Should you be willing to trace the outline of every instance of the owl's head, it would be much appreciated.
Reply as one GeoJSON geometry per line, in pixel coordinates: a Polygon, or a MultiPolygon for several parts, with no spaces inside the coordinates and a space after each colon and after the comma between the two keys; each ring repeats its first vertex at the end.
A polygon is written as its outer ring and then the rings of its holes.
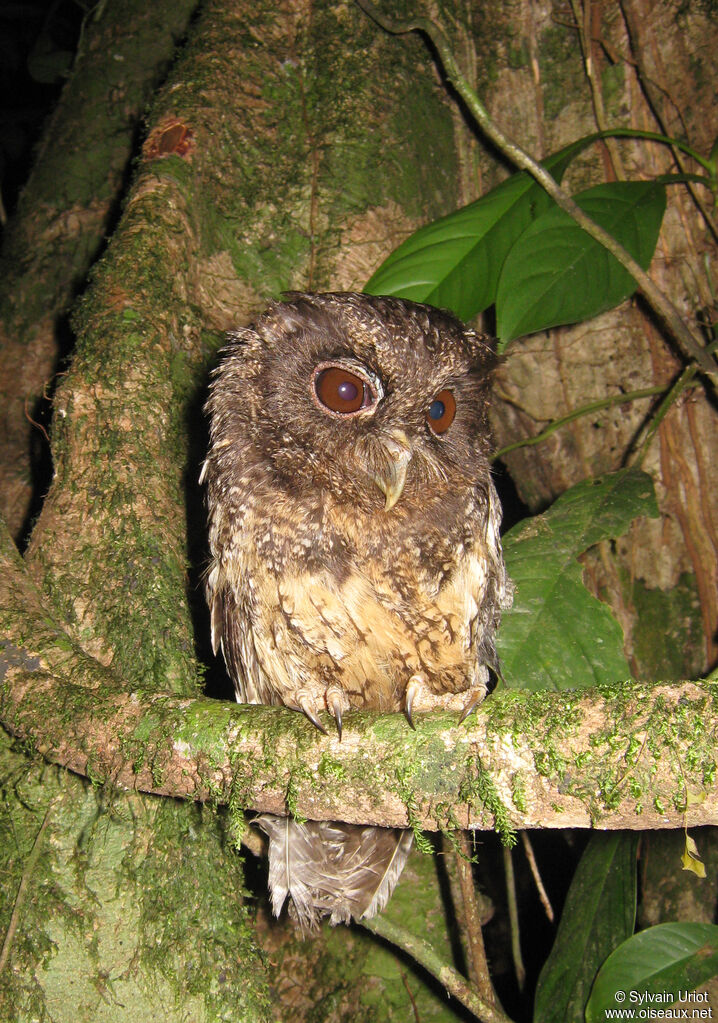
{"type": "Polygon", "coordinates": [[[451,315],[428,306],[394,298],[380,298],[354,293],[296,294],[273,306],[250,328],[231,334],[209,401],[214,447],[231,445],[240,463],[263,463],[283,485],[297,492],[330,494],[333,500],[373,513],[407,504],[441,502],[442,496],[486,478],[488,471],[487,395],[490,372],[496,358],[486,338],[469,330],[451,315]]]}

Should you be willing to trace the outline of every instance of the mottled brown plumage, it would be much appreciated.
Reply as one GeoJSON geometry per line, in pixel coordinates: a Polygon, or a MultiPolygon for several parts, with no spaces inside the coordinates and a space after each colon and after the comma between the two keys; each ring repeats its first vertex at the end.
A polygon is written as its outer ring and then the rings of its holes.
{"type": "MultiPolygon", "coordinates": [[[[490,670],[497,667],[493,638],[501,610],[510,600],[498,534],[500,510],[488,467],[487,391],[494,356],[488,342],[445,312],[397,299],[340,294],[292,295],[287,302],[273,305],[251,328],[231,334],[209,398],[212,444],[202,473],[207,482],[212,563],[206,578],[214,648],[221,646],[240,701],[280,704],[303,712],[323,730],[322,713],[332,714],[341,735],[342,716],[353,707],[406,712],[410,722],[416,712],[440,707],[466,713],[484,697],[490,670]]],[[[276,912],[288,891],[304,924],[327,912],[334,922],[375,912],[386,902],[409,849],[402,832],[386,833],[387,870],[375,863],[369,873],[378,887],[357,879],[358,852],[371,842],[372,829],[308,823],[300,834],[265,817],[259,820],[282,851],[269,854],[276,912]],[[334,863],[338,880],[319,893],[316,866],[321,860],[323,877],[334,863]]]]}

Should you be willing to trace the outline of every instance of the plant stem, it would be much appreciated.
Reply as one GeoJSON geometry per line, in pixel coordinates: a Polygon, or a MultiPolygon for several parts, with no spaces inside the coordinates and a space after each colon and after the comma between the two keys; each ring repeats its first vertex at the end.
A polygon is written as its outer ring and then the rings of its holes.
{"type": "Polygon", "coordinates": [[[511,947],[517,984],[520,991],[523,991],[526,978],[526,973],[521,950],[518,905],[511,849],[504,847],[503,852],[503,859],[507,890],[507,902],[509,914],[511,937],[511,947]]]}
{"type": "Polygon", "coordinates": [[[611,253],[632,276],[652,309],[668,328],[685,359],[696,362],[700,370],[718,390],[718,365],[685,324],[678,310],[625,248],[581,210],[569,194],[562,189],[549,172],[521,147],[506,136],[492,120],[482,102],[461,73],[447,39],[442,30],[430,20],[422,17],[404,21],[394,21],[385,17],[367,0],[355,0],[361,9],[387,31],[393,34],[403,34],[418,30],[429,37],[439,55],[448,79],[464,101],[484,133],[516,166],[529,173],[567,214],[587,233],[611,253]]]}
{"type": "Polygon", "coordinates": [[[617,127],[601,130],[598,134],[599,137],[610,137],[643,139],[667,145],[684,153],[692,158],[706,171],[708,176],[698,178],[710,188],[714,187],[715,168],[709,159],[704,157],[689,145],[680,140],[662,133],[639,129],[617,127]]]}
{"type": "Polygon", "coordinates": [[[408,930],[391,922],[383,914],[371,919],[359,921],[362,926],[390,942],[407,953],[441,983],[452,996],[484,1023],[513,1023],[502,1010],[485,1002],[479,995],[456,970],[444,962],[434,949],[425,939],[418,937],[408,930]]]}
{"type": "Polygon", "coordinates": [[[458,851],[455,855],[465,919],[469,957],[470,961],[468,972],[480,995],[491,1005],[495,1005],[497,1001],[490,977],[473,875],[472,860],[472,851],[470,847],[468,833],[462,830],[458,836],[458,851]]]}
{"type": "Polygon", "coordinates": [[[606,398],[589,403],[553,421],[541,432],[531,437],[515,442],[496,451],[492,457],[492,461],[500,459],[509,452],[524,447],[533,446],[545,440],[560,428],[577,419],[612,406],[659,395],[665,393],[665,386],[657,385],[652,387],[610,396],[606,398]]]}
{"type": "Polygon", "coordinates": [[[555,917],[554,912],[541,877],[531,841],[527,830],[520,830],[520,836],[524,850],[537,891],[538,896],[545,911],[548,920],[553,924],[555,917]]]}
{"type": "MultiPolygon", "coordinates": [[[[631,464],[641,465],[652,440],[670,408],[691,383],[697,372],[697,365],[693,363],[684,369],[670,388],[654,413],[644,438],[637,450],[635,457],[631,459],[631,464]]],[[[718,339],[706,347],[706,351],[710,353],[715,352],[718,347],[718,339]]]]}

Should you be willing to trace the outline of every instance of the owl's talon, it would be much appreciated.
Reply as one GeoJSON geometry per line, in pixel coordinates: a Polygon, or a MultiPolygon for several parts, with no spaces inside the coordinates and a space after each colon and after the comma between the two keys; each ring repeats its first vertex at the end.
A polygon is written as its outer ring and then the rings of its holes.
{"type": "Polygon", "coordinates": [[[410,726],[414,731],[416,728],[412,716],[412,709],[416,695],[422,689],[423,683],[419,676],[412,676],[407,685],[405,693],[405,715],[410,726]]]}
{"type": "Polygon", "coordinates": [[[482,700],[482,695],[476,695],[469,700],[465,705],[459,719],[459,724],[462,724],[475,709],[482,700]]]}
{"type": "Polygon", "coordinates": [[[327,696],[327,702],[329,711],[335,719],[339,739],[341,742],[342,734],[342,717],[343,709],[341,697],[336,693],[327,696]]]}
{"type": "Polygon", "coordinates": [[[325,735],[328,734],[319,717],[317,708],[313,699],[309,696],[304,695],[298,698],[298,707],[318,730],[325,735]]]}

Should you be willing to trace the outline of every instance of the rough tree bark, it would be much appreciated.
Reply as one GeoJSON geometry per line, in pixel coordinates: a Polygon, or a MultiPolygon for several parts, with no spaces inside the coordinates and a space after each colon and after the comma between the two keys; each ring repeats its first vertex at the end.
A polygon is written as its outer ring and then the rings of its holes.
{"type": "Polygon", "coordinates": [[[44,132],[36,163],[2,242],[0,262],[0,511],[17,540],[29,526],[28,515],[37,509],[39,477],[37,462],[44,469],[41,429],[35,419],[46,419],[48,400],[53,388],[53,378],[71,342],[67,318],[72,304],[117,217],[118,201],[133,153],[137,129],[152,92],[165,75],[176,45],[185,31],[196,0],[181,0],[173,5],[149,5],[132,0],[120,0],[105,7],[101,16],[90,16],[66,89],[44,132]]]}
{"type": "MultiPolygon", "coordinates": [[[[718,70],[712,55],[716,37],[715,13],[700,5],[648,4],[642,0],[574,5],[588,22],[567,30],[554,10],[527,2],[514,5],[494,33],[499,80],[489,91],[494,116],[539,156],[598,129],[624,125],[688,139],[697,151],[708,155],[714,142],[715,120],[704,115],[718,95],[718,70]],[[536,63],[530,57],[538,44],[544,57],[536,63]],[[580,46],[591,60],[589,78],[580,46]]],[[[596,591],[611,604],[625,630],[637,677],[648,679],[696,675],[715,666],[718,655],[718,470],[711,454],[718,443],[718,424],[714,404],[698,387],[670,410],[650,447],[644,466],[654,478],[662,514],[658,520],[640,519],[612,551],[605,545],[588,559],[587,572],[596,591]]],[[[640,301],[628,303],[587,323],[533,336],[513,344],[497,379],[494,425],[498,447],[539,432],[549,422],[578,407],[618,393],[670,383],[682,366],[679,359],[640,301]]],[[[532,510],[543,507],[576,481],[618,468],[656,403],[646,399],[616,406],[574,421],[542,444],[511,453],[505,459],[522,498],[532,510]]],[[[705,217],[687,188],[669,188],[669,204],[651,273],[691,324],[715,323],[715,222],[705,217]]],[[[569,181],[576,189],[607,180],[648,177],[679,169],[669,148],[639,140],[614,143],[596,147],[572,170],[569,181]]],[[[710,207],[706,192],[696,191],[704,211],[710,207]]]]}

